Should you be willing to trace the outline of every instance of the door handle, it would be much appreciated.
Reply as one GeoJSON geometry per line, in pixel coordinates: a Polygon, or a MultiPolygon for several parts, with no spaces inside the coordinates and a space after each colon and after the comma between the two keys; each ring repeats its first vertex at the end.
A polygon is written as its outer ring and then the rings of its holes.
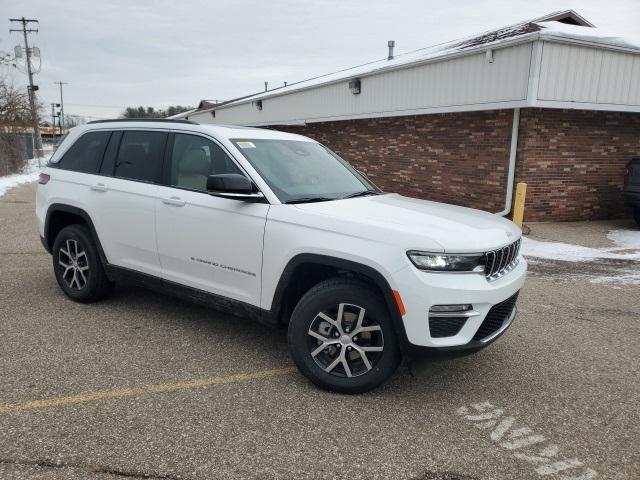
{"type": "Polygon", "coordinates": [[[162,199],[162,202],[165,204],[180,207],[184,206],[187,202],[178,197],[174,196],[169,198],[162,199]]]}
{"type": "Polygon", "coordinates": [[[99,192],[105,192],[109,189],[102,183],[98,183],[96,184],[91,186],[91,190],[99,192]]]}

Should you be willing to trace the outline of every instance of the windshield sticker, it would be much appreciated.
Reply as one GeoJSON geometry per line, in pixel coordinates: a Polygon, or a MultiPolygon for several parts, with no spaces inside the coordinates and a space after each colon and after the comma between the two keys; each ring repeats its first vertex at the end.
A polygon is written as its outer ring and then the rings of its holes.
{"type": "Polygon", "coordinates": [[[236,143],[238,147],[243,149],[250,148],[256,148],[253,142],[247,141],[237,141],[236,143]]]}

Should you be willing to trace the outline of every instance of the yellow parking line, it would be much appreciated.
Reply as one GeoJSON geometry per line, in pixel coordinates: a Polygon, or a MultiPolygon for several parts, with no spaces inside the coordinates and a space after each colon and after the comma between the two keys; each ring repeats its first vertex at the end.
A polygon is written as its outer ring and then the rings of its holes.
{"type": "Polygon", "coordinates": [[[32,410],[90,402],[100,400],[137,396],[154,393],[162,393],[208,386],[226,384],[289,374],[295,371],[295,367],[260,371],[223,376],[212,377],[181,382],[147,385],[135,388],[124,388],[91,392],[83,394],[46,399],[29,401],[22,403],[0,405],[0,414],[28,410],[32,410]]]}

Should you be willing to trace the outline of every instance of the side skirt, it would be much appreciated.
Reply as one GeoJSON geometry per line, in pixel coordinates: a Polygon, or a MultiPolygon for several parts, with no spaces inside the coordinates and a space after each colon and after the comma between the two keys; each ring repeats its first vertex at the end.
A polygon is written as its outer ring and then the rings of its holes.
{"type": "Polygon", "coordinates": [[[271,327],[277,326],[271,319],[269,312],[250,304],[194,288],[186,286],[151,275],[142,273],[122,267],[106,264],[105,269],[107,276],[115,282],[138,286],[166,294],[226,313],[243,318],[248,318],[271,327]]]}

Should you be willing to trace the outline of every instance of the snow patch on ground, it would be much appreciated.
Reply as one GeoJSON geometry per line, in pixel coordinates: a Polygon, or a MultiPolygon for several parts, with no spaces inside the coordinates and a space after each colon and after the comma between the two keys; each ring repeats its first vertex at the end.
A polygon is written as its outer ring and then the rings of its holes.
{"type": "Polygon", "coordinates": [[[622,248],[629,249],[636,249],[640,250],[640,230],[612,230],[607,233],[607,238],[613,242],[617,245],[622,248]]]}
{"type": "Polygon", "coordinates": [[[622,285],[640,285],[640,264],[635,262],[640,262],[640,230],[612,230],[607,233],[607,238],[614,243],[616,247],[600,248],[594,248],[559,242],[545,242],[523,237],[521,252],[525,257],[570,262],[587,262],[600,261],[604,270],[595,275],[587,273],[591,283],[622,285]],[[631,262],[627,264],[620,264],[620,261],[631,262]]]}
{"type": "Polygon", "coordinates": [[[43,157],[29,159],[22,173],[5,176],[0,176],[0,198],[11,189],[23,184],[34,182],[38,179],[40,169],[40,165],[45,165],[51,155],[51,150],[49,149],[48,153],[43,157]]]}
{"type": "Polygon", "coordinates": [[[591,283],[602,284],[635,285],[640,285],[640,271],[626,270],[620,270],[617,275],[595,277],[589,280],[591,283]]]}
{"type": "Polygon", "coordinates": [[[522,252],[525,257],[529,256],[554,260],[577,262],[591,261],[599,259],[620,260],[640,260],[640,235],[636,238],[633,234],[640,232],[636,232],[623,230],[610,231],[607,237],[616,243],[617,247],[613,248],[594,248],[558,242],[544,242],[524,237],[522,244],[522,252]]]}

